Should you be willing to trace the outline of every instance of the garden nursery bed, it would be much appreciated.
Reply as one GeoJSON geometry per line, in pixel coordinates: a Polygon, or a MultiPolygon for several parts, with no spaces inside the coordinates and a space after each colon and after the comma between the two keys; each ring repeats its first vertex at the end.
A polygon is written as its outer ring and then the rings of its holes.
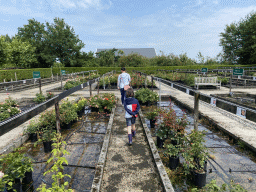
{"type": "MultiPolygon", "coordinates": [[[[61,129],[61,133],[64,138],[67,144],[65,148],[71,155],[64,155],[68,162],[68,164],[64,164],[63,174],[69,174],[71,178],[65,177],[64,182],[68,181],[69,184],[68,187],[77,191],[90,191],[92,183],[94,178],[95,168],[97,164],[102,145],[108,124],[110,114],[107,115],[103,113],[91,112],[90,108],[86,108],[84,114],[77,122],[72,125],[71,129],[61,129]]],[[[33,173],[32,180],[27,186],[23,187],[23,191],[33,191],[37,189],[42,183],[46,184],[47,188],[51,186],[53,181],[50,174],[44,175],[44,172],[51,168],[52,164],[47,164],[48,160],[53,154],[44,152],[44,147],[42,143],[40,143],[36,146],[34,146],[34,142],[28,141],[23,145],[22,152],[25,152],[26,156],[32,158],[33,162],[33,173]]]]}
{"type": "MultiPolygon", "coordinates": [[[[226,185],[230,190],[232,189],[240,191],[256,191],[256,177],[255,173],[256,161],[255,154],[246,148],[242,142],[238,142],[227,135],[213,128],[207,121],[199,123],[198,130],[205,132],[204,138],[205,142],[203,143],[209,153],[203,169],[206,171],[206,186],[201,189],[195,184],[197,176],[195,176],[193,170],[187,173],[184,166],[188,165],[184,155],[181,151],[179,154],[179,158],[177,168],[174,168],[169,157],[167,145],[169,144],[176,145],[174,140],[167,134],[167,139],[164,140],[164,148],[159,141],[158,132],[161,128],[160,127],[161,121],[158,115],[155,128],[151,128],[150,121],[146,120],[148,126],[155,141],[156,146],[158,147],[158,151],[171,181],[175,191],[181,192],[194,190],[195,191],[210,191],[210,188],[217,185],[220,187],[226,185]]],[[[160,108],[169,111],[171,104],[171,108],[174,112],[178,123],[182,118],[186,117],[188,124],[185,129],[185,135],[189,135],[193,132],[194,126],[193,121],[194,123],[193,115],[188,113],[184,110],[169,101],[163,99],[160,104],[160,108]]],[[[157,106],[143,106],[142,111],[146,117],[148,112],[159,108],[159,102],[157,106]]]]}

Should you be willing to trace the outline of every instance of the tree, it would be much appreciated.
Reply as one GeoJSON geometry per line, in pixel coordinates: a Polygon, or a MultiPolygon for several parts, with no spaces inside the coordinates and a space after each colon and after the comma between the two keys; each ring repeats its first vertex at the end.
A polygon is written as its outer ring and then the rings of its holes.
{"type": "Polygon", "coordinates": [[[6,63],[7,65],[7,59],[9,56],[9,49],[8,51],[9,46],[9,42],[7,42],[5,36],[2,36],[1,34],[0,39],[0,65],[1,67],[5,65],[6,63]]]}
{"type": "Polygon", "coordinates": [[[230,23],[232,24],[226,26],[225,31],[221,34],[220,45],[222,46],[223,50],[223,56],[225,60],[233,63],[246,64],[252,64],[256,62],[256,34],[255,30],[256,26],[256,13],[252,13],[248,15],[238,23],[230,23]]]}
{"type": "Polygon", "coordinates": [[[115,66],[115,52],[118,50],[114,48],[112,49],[99,52],[96,53],[97,58],[98,58],[97,60],[99,64],[99,66],[109,67],[111,66],[115,66]]]}
{"type": "Polygon", "coordinates": [[[14,65],[17,67],[27,68],[31,68],[31,65],[36,62],[35,51],[36,48],[32,46],[29,42],[23,41],[17,38],[14,38],[10,44],[9,42],[9,57],[7,61],[9,61],[9,63],[14,65]]]}
{"type": "Polygon", "coordinates": [[[45,42],[46,36],[45,26],[44,24],[37,21],[33,18],[28,20],[28,24],[23,26],[23,27],[18,28],[18,32],[17,37],[21,38],[22,41],[27,41],[33,46],[36,48],[35,51],[36,59],[35,63],[30,66],[33,67],[49,67],[53,65],[54,61],[54,59],[45,42]]]}
{"type": "Polygon", "coordinates": [[[74,64],[74,59],[79,52],[84,46],[85,44],[79,39],[77,35],[75,35],[74,29],[68,25],[64,22],[64,19],[56,18],[55,18],[53,24],[48,24],[50,23],[46,22],[47,30],[46,36],[45,38],[46,44],[52,55],[55,60],[59,60],[62,63],[67,67],[73,66],[74,64]]]}

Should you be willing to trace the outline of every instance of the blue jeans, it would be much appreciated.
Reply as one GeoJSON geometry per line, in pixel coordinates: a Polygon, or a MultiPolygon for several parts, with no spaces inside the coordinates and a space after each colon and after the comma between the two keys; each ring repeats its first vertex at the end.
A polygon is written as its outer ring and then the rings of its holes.
{"type": "Polygon", "coordinates": [[[120,91],[121,93],[121,97],[122,105],[124,102],[126,92],[123,87],[122,89],[121,87],[120,91]]]}

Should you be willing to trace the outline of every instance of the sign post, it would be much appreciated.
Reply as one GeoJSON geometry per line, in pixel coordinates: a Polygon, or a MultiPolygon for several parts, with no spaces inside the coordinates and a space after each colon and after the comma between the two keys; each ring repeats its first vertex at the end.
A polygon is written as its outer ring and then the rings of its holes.
{"type": "Polygon", "coordinates": [[[243,75],[244,71],[244,69],[233,69],[233,75],[238,75],[236,76],[240,75],[243,75]]]}
{"type": "Polygon", "coordinates": [[[208,68],[203,68],[202,67],[201,72],[206,73],[208,72],[208,68]]]}
{"type": "MultiPolygon", "coordinates": [[[[40,94],[42,94],[41,87],[41,80],[40,71],[33,71],[33,78],[35,79],[39,79],[39,88],[40,94]]],[[[34,82],[35,82],[35,81],[34,80],[34,82]]]]}

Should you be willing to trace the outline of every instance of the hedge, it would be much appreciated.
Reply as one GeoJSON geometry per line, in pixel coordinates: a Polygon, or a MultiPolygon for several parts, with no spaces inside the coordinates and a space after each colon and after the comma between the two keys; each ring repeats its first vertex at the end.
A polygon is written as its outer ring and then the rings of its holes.
{"type": "MultiPolygon", "coordinates": [[[[41,77],[43,78],[47,78],[51,77],[51,68],[35,68],[33,69],[18,69],[0,70],[0,82],[7,81],[11,81],[11,78],[14,82],[15,80],[15,71],[17,76],[17,80],[29,79],[33,78],[33,71],[40,71],[41,73],[41,77]]],[[[183,69],[199,69],[203,68],[214,69],[226,67],[247,67],[256,66],[254,65],[192,65],[190,66],[166,66],[138,67],[128,67],[126,68],[128,72],[130,72],[134,70],[143,72],[149,74],[155,73],[158,69],[168,70],[183,69]]],[[[98,73],[101,75],[110,71],[114,70],[118,73],[122,72],[120,67],[62,67],[61,70],[66,70],[66,74],[74,72],[88,71],[91,70],[98,70],[98,73]]],[[[54,68],[52,69],[53,75],[61,74],[60,73],[60,69],[58,68],[54,68]]]]}

